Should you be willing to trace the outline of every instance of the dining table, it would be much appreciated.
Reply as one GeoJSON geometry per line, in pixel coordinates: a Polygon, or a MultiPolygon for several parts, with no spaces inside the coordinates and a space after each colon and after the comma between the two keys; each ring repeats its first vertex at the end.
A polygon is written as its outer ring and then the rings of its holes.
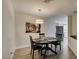
{"type": "Polygon", "coordinates": [[[44,54],[41,55],[43,55],[43,59],[45,59],[46,53],[48,50],[56,54],[58,53],[55,51],[50,47],[49,48],[49,44],[50,44],[57,41],[57,39],[52,37],[45,37],[43,38],[34,39],[35,43],[36,41],[36,44],[40,45],[44,45],[45,46],[41,49],[42,50],[40,51],[45,50],[44,54]]]}

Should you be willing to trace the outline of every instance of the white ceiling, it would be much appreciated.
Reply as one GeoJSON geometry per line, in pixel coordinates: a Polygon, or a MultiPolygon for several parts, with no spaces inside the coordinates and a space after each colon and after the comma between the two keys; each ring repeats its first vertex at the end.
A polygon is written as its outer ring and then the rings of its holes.
{"type": "Polygon", "coordinates": [[[39,15],[38,9],[41,9],[40,15],[44,17],[52,16],[59,15],[69,15],[73,14],[74,11],[77,10],[77,6],[75,5],[77,5],[77,1],[75,0],[52,0],[51,2],[47,3],[42,2],[45,0],[14,0],[14,6],[16,11],[18,12],[27,13],[25,14],[36,15],[34,16],[38,15],[37,16],[39,15]]]}

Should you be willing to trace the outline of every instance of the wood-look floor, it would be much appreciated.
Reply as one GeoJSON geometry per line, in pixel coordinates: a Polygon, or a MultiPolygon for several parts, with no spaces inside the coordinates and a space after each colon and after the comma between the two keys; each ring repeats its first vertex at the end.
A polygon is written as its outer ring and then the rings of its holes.
{"type": "MultiPolygon", "coordinates": [[[[64,39],[63,43],[62,41],[62,50],[60,51],[58,46],[57,50],[58,54],[56,55],[52,53],[51,54],[48,50],[47,54],[48,54],[46,58],[47,59],[78,59],[76,57],[68,47],[68,44],[67,39],[64,39]]],[[[16,51],[15,51],[13,59],[32,59],[32,56],[30,54],[30,48],[19,48],[21,49],[16,49],[16,51]]],[[[41,57],[40,55],[36,50],[35,52],[34,59],[42,59],[42,55],[41,57]]],[[[53,48],[54,50],[54,47],[53,48]]]]}

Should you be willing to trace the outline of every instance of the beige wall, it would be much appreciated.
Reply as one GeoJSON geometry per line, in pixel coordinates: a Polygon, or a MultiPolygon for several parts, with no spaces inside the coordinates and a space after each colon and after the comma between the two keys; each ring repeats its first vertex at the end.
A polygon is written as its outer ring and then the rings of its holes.
{"type": "Polygon", "coordinates": [[[37,33],[25,33],[26,27],[25,26],[26,22],[35,23],[35,21],[36,17],[30,15],[30,16],[23,13],[16,12],[15,21],[16,35],[16,48],[29,47],[30,47],[30,44],[29,35],[32,35],[34,39],[35,38],[38,38],[39,36],[39,34],[37,33]]]}
{"type": "Polygon", "coordinates": [[[12,1],[10,0],[2,0],[3,2],[2,11],[3,9],[2,14],[2,26],[3,24],[2,28],[3,32],[2,30],[2,59],[12,59],[12,55],[14,54],[10,54],[10,52],[14,52],[15,44],[15,28],[14,23],[15,25],[14,16],[14,9],[12,3],[12,1]]]}
{"type": "Polygon", "coordinates": [[[75,14],[73,15],[68,17],[68,26],[69,24],[68,29],[69,27],[68,31],[69,29],[68,33],[69,31],[69,36],[72,35],[77,35],[77,14],[75,14]]]}
{"type": "Polygon", "coordinates": [[[77,14],[74,14],[72,17],[72,35],[77,35],[77,14]]]}
{"type": "Polygon", "coordinates": [[[68,43],[69,47],[73,52],[77,57],[77,40],[74,39],[69,36],[73,35],[77,35],[77,15],[75,14],[73,15],[68,17],[68,37],[69,35],[68,43]]]}
{"type": "Polygon", "coordinates": [[[72,17],[70,16],[68,16],[68,35],[69,37],[72,33],[72,17]]]}

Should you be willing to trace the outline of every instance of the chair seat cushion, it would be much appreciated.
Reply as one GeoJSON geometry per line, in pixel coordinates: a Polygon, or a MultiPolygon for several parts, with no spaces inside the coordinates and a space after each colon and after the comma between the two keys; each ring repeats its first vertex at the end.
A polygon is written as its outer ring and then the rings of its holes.
{"type": "Polygon", "coordinates": [[[58,45],[61,43],[59,42],[54,42],[51,44],[58,45]]]}

